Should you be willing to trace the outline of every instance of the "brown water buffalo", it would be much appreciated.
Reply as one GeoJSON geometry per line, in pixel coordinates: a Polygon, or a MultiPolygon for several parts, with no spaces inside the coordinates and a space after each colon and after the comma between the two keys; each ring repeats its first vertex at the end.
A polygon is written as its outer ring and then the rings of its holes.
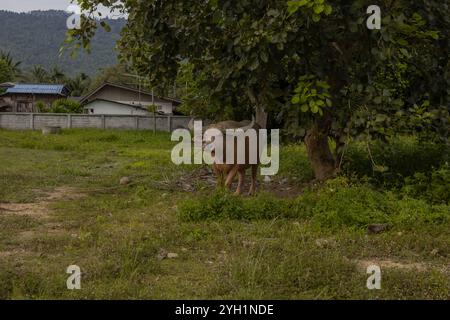
{"type": "MultiPolygon", "coordinates": [[[[251,184],[249,192],[249,195],[254,195],[256,192],[257,172],[259,164],[258,132],[262,128],[254,121],[244,121],[240,122],[232,121],[225,121],[209,125],[205,130],[206,133],[210,129],[216,129],[223,133],[223,153],[223,160],[227,159],[227,149],[226,145],[227,129],[240,129],[244,132],[248,132],[247,130],[253,129],[256,134],[256,138],[252,140],[249,136],[245,136],[245,161],[238,161],[238,147],[237,138],[234,138],[234,143],[230,147],[234,147],[234,160],[230,162],[228,161],[218,161],[214,158],[216,154],[215,150],[211,150],[211,154],[214,160],[213,165],[213,170],[217,177],[218,181],[218,186],[224,186],[230,189],[236,175],[238,175],[238,185],[235,194],[240,195],[245,181],[246,171],[251,168],[251,184]],[[250,155],[250,150],[257,151],[253,158],[250,155]],[[257,161],[250,161],[255,160],[255,156],[257,161]]],[[[211,145],[211,139],[207,135],[203,135],[203,147],[204,149],[211,145]]],[[[193,131],[193,122],[191,121],[189,128],[193,131]]]]}

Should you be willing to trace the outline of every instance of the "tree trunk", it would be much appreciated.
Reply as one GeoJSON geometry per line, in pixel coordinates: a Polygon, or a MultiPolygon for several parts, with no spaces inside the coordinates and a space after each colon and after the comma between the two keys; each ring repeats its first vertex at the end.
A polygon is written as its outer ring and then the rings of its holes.
{"type": "Polygon", "coordinates": [[[305,142],[308,154],[308,157],[312,166],[316,179],[322,181],[327,179],[331,177],[335,172],[335,160],[329,146],[328,137],[328,129],[325,124],[325,129],[320,123],[316,123],[307,133],[305,138],[305,142]]]}
{"type": "Polygon", "coordinates": [[[259,105],[258,105],[256,106],[255,107],[256,115],[255,117],[256,123],[260,125],[263,129],[267,128],[267,124],[268,114],[265,110],[263,106],[259,105]]]}

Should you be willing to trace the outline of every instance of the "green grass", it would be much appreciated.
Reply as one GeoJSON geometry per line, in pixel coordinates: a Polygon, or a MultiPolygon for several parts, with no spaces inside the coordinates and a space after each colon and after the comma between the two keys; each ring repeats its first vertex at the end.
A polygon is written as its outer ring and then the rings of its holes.
{"type": "MultiPolygon", "coordinates": [[[[374,144],[372,152],[377,163],[391,169],[384,173],[374,172],[369,158],[361,144],[349,147],[343,175],[322,185],[310,186],[295,198],[279,198],[266,191],[253,198],[235,196],[214,190],[202,181],[189,181],[196,177],[196,166],[175,166],[170,162],[171,143],[169,135],[144,132],[84,130],[64,130],[62,135],[43,136],[38,132],[16,132],[0,130],[0,207],[15,204],[41,204],[44,214],[39,215],[0,211],[0,299],[278,299],[450,299],[450,209],[447,189],[438,186],[448,179],[445,162],[449,153],[434,144],[423,145],[411,138],[395,140],[389,149],[374,144]],[[382,263],[382,290],[366,289],[367,273],[362,266],[368,260],[382,263]],[[82,290],[71,291],[66,288],[66,268],[74,263],[83,270],[82,290]],[[388,231],[375,235],[367,235],[366,226],[373,223],[387,223],[391,226],[388,231]],[[51,200],[44,200],[59,188],[66,188],[69,193],[51,200]],[[157,259],[162,250],[179,254],[177,259],[157,259]],[[195,191],[185,191],[176,181],[188,181],[196,187],[195,191]],[[119,185],[122,176],[132,177],[130,185],[119,185]],[[384,267],[390,261],[395,267],[384,267]],[[414,155],[413,161],[405,161],[414,155]]],[[[273,183],[286,179],[292,184],[302,185],[313,177],[302,145],[281,146],[280,173],[273,183]]]]}

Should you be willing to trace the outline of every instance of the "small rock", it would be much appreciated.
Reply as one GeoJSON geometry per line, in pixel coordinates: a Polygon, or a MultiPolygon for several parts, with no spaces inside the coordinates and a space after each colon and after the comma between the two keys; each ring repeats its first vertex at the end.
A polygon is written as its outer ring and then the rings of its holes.
{"type": "Polygon", "coordinates": [[[316,245],[321,248],[329,247],[333,247],[335,245],[335,241],[332,239],[316,239],[315,242],[316,245]]]}
{"type": "Polygon", "coordinates": [[[167,256],[168,259],[173,259],[178,258],[179,255],[176,253],[168,253],[167,256]]]}
{"type": "Polygon", "coordinates": [[[402,236],[403,234],[403,232],[398,232],[397,234],[398,236],[402,236]]]}
{"type": "Polygon", "coordinates": [[[270,183],[271,182],[271,178],[269,176],[265,176],[264,178],[264,182],[266,183],[270,183]]]}
{"type": "Polygon", "coordinates": [[[167,256],[168,258],[168,254],[166,250],[164,249],[160,249],[160,250],[157,256],[157,259],[160,261],[166,258],[167,256]]]}
{"type": "Polygon", "coordinates": [[[254,246],[256,243],[257,242],[244,240],[242,243],[244,247],[254,246]]]}
{"type": "Polygon", "coordinates": [[[439,250],[438,249],[434,249],[431,251],[431,255],[436,256],[439,252],[439,250]]]}
{"type": "Polygon", "coordinates": [[[128,177],[122,177],[120,180],[120,184],[123,185],[128,185],[131,181],[132,180],[128,177]]]}
{"type": "Polygon", "coordinates": [[[372,225],[368,225],[367,232],[370,234],[376,234],[380,233],[389,229],[389,225],[387,224],[370,224],[372,225]]]}

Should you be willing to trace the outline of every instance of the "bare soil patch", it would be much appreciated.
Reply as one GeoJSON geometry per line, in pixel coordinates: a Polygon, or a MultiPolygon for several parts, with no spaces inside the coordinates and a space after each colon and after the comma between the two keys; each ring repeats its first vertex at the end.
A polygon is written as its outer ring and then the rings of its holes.
{"type": "Polygon", "coordinates": [[[388,268],[386,269],[392,268],[404,270],[408,271],[415,270],[420,272],[424,272],[428,271],[429,267],[425,263],[421,263],[417,262],[413,263],[394,261],[389,259],[373,259],[368,260],[354,260],[354,261],[360,269],[366,271],[368,266],[375,265],[381,268],[388,268]]]}
{"type": "Polygon", "coordinates": [[[0,203],[0,214],[13,214],[23,216],[30,216],[44,218],[48,216],[51,210],[50,211],[49,205],[53,202],[65,199],[69,200],[73,200],[81,198],[85,196],[84,194],[78,192],[76,189],[68,187],[59,187],[48,193],[47,192],[45,197],[41,198],[35,203],[0,203]]]}
{"type": "MultiPolygon", "coordinates": [[[[178,190],[189,192],[195,192],[206,188],[209,190],[214,190],[218,184],[215,176],[210,167],[204,166],[203,167],[178,177],[170,178],[168,177],[162,181],[158,182],[158,183],[162,188],[173,191],[178,190]]],[[[301,194],[305,186],[310,185],[308,184],[300,185],[291,183],[286,179],[280,179],[270,178],[270,181],[264,181],[264,177],[258,177],[258,181],[257,188],[258,192],[269,192],[280,198],[294,198],[301,194]]],[[[244,196],[250,187],[250,176],[248,171],[246,177],[243,189],[244,196]]],[[[237,183],[237,179],[236,177],[231,189],[235,190],[237,183]]]]}

